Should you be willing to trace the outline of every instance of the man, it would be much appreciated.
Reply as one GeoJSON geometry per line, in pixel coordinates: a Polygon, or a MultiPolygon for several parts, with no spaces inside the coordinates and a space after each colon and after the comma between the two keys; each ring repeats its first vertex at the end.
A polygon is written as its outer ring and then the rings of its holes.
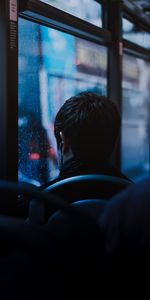
{"type": "Polygon", "coordinates": [[[83,92],[76,96],[71,98],[65,102],[56,115],[54,126],[54,131],[57,143],[60,163],[60,173],[57,179],[51,182],[54,183],[62,179],[83,174],[102,174],[120,177],[124,179],[129,179],[110,164],[110,160],[119,131],[121,122],[119,113],[115,104],[107,99],[107,97],[88,92],[83,92]]]}

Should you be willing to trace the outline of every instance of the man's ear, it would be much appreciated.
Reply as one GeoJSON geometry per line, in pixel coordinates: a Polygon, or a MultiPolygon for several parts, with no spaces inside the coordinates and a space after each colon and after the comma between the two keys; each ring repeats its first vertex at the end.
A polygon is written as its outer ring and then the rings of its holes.
{"type": "Polygon", "coordinates": [[[60,131],[60,135],[62,143],[62,152],[65,154],[66,153],[70,150],[70,146],[69,139],[66,137],[65,136],[62,131],[61,133],[60,131]]]}

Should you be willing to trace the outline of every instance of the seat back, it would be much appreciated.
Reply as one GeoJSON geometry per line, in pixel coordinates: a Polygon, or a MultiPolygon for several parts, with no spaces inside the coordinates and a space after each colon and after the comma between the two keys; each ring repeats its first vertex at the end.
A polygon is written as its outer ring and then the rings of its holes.
{"type": "Polygon", "coordinates": [[[69,202],[73,202],[77,200],[83,199],[95,199],[99,198],[104,199],[108,199],[125,188],[131,184],[131,182],[127,180],[116,177],[104,175],[96,175],[93,174],[89,175],[82,175],[68,178],[51,185],[44,190],[47,192],[51,192],[60,196],[64,199],[69,202]]]}
{"type": "Polygon", "coordinates": [[[83,200],[77,201],[71,204],[70,207],[74,208],[74,212],[70,214],[59,210],[50,217],[46,228],[61,240],[62,240],[61,250],[64,254],[66,261],[77,266],[87,264],[97,265],[97,263],[101,263],[103,250],[103,238],[99,229],[98,221],[108,203],[107,201],[99,199],[87,199],[83,200]]]}
{"type": "MultiPolygon", "coordinates": [[[[87,199],[85,200],[80,200],[73,203],[71,204],[75,207],[91,218],[95,220],[95,221],[98,220],[105,207],[107,203],[105,200],[99,199],[87,199]]],[[[62,211],[57,211],[51,216],[50,217],[48,221],[49,224],[57,222],[55,223],[57,223],[63,218],[61,212],[62,211]]]]}

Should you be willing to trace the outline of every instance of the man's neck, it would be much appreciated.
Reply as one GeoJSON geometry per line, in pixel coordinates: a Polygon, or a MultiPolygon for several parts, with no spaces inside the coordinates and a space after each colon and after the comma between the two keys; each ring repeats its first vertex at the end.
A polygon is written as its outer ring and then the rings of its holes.
{"type": "Polygon", "coordinates": [[[69,160],[74,158],[74,156],[72,150],[71,149],[65,154],[63,154],[63,164],[68,162],[69,160]]]}

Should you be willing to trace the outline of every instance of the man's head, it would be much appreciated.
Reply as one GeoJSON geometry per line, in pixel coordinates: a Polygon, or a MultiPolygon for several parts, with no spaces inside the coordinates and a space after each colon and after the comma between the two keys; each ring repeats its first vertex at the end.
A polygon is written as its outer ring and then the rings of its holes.
{"type": "Polygon", "coordinates": [[[74,156],[82,160],[90,160],[96,159],[103,162],[108,161],[113,151],[114,146],[117,138],[120,126],[120,117],[116,105],[107,98],[103,96],[99,96],[96,94],[88,92],[83,92],[78,95],[67,100],[63,105],[58,112],[56,116],[54,127],[55,136],[57,141],[58,149],[62,149],[64,155],[70,154],[70,149],[74,156]]]}

